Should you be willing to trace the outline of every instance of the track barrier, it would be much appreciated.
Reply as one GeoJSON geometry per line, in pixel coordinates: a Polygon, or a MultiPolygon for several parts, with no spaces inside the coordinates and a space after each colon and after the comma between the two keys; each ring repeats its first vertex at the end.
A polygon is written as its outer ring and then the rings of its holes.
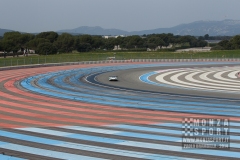
{"type": "Polygon", "coordinates": [[[142,62],[149,62],[153,63],[162,62],[227,62],[225,61],[232,62],[240,62],[240,58],[213,58],[209,59],[210,58],[206,59],[137,59],[119,60],[111,60],[93,61],[89,61],[73,62],[55,63],[37,64],[28,65],[10,66],[4,67],[0,67],[0,71],[7,70],[19,69],[28,68],[35,68],[42,67],[57,66],[71,65],[90,64],[105,64],[110,63],[108,64],[117,63],[123,63],[142,62]]]}

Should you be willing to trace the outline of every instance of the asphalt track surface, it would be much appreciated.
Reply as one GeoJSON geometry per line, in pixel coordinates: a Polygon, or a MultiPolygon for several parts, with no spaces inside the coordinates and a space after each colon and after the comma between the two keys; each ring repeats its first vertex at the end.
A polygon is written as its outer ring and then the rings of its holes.
{"type": "MultiPolygon", "coordinates": [[[[168,93],[170,94],[192,96],[192,95],[206,97],[217,98],[221,98],[240,99],[239,95],[233,92],[226,94],[226,91],[213,92],[206,92],[206,87],[202,90],[195,90],[191,88],[183,90],[183,87],[173,87],[170,85],[165,85],[157,86],[150,83],[144,83],[144,81],[138,78],[147,73],[154,71],[163,70],[171,75],[175,75],[181,73],[180,70],[184,71],[184,74],[188,74],[185,72],[189,70],[193,73],[196,73],[202,70],[209,71],[216,71],[217,73],[225,69],[231,71],[232,69],[236,69],[235,73],[240,72],[240,68],[230,64],[227,68],[222,65],[214,65],[214,68],[212,68],[212,65],[207,65],[196,67],[196,65],[190,66],[184,66],[178,67],[174,66],[160,67],[155,67],[141,68],[110,72],[96,76],[95,83],[98,83],[109,86],[113,86],[115,89],[119,86],[119,89],[133,90],[139,91],[139,90],[148,92],[153,93],[168,93]],[[108,77],[112,75],[119,75],[119,80],[117,83],[108,81],[108,77]],[[170,72],[172,69],[174,72],[170,72]]],[[[156,78],[158,74],[154,73],[151,77],[150,75],[149,78],[152,82],[159,83],[159,82],[156,78]]],[[[231,84],[233,88],[239,87],[240,83],[240,78],[236,79],[235,78],[236,84],[231,84]]],[[[171,76],[166,76],[166,81],[173,81],[171,76]]],[[[184,76],[180,76],[179,79],[185,82],[184,76]]],[[[214,79],[213,72],[210,79],[214,79]]],[[[220,88],[223,88],[223,84],[220,83],[220,88]]],[[[225,76],[229,72],[225,73],[225,76]]],[[[198,84],[195,81],[194,84],[198,84]]],[[[239,89],[235,90],[239,92],[239,89]]]]}
{"type": "Polygon", "coordinates": [[[11,159],[91,159],[191,159],[238,159],[240,155],[240,115],[239,80],[236,76],[240,63],[226,62],[207,62],[189,63],[158,63],[146,64],[142,63],[120,64],[106,64],[86,65],[64,66],[13,70],[0,72],[0,111],[0,160],[11,159]],[[229,149],[218,150],[212,149],[182,149],[182,120],[189,117],[194,118],[228,118],[231,122],[230,131],[231,145],[229,149]],[[116,75],[120,78],[118,82],[108,82],[108,75],[116,75]]]}

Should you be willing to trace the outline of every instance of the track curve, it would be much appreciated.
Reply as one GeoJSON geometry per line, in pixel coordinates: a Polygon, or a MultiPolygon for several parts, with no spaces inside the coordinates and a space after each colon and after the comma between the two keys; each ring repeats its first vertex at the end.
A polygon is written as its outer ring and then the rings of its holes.
{"type": "MultiPolygon", "coordinates": [[[[139,63],[128,65],[119,64],[115,65],[84,65],[27,69],[0,72],[1,78],[1,98],[0,150],[2,154],[0,159],[75,159],[185,159],[189,158],[198,159],[236,159],[240,156],[239,141],[240,129],[239,125],[240,115],[238,111],[240,104],[238,94],[238,80],[233,75],[239,68],[230,66],[239,64],[225,63],[190,63],[186,64],[180,63],[147,64],[139,63]],[[231,134],[231,149],[222,151],[216,150],[181,150],[182,120],[186,117],[213,118],[230,118],[232,123],[231,134]],[[226,93],[217,93],[214,97],[210,91],[207,95],[197,95],[201,92],[201,87],[191,96],[189,91],[185,94],[181,93],[165,92],[170,82],[175,82],[173,90],[183,90],[179,80],[184,79],[180,82],[197,80],[203,83],[222,81],[218,83],[224,85],[235,84],[228,93],[229,97],[223,97],[226,93]],[[120,83],[110,83],[105,81],[108,74],[127,74],[127,78],[120,76],[120,83]],[[184,70],[178,70],[178,75],[175,79],[173,69],[169,72],[154,72],[155,74],[149,74],[154,69],[171,68],[179,68],[185,66],[184,70]],[[209,65],[220,66],[227,65],[233,68],[224,70],[218,69],[216,73],[205,66],[209,65]],[[149,73],[144,83],[136,77],[149,73]],[[187,69],[193,65],[200,65],[202,69],[187,69]],[[163,88],[154,91],[155,85],[161,83],[163,88]],[[128,79],[128,75],[133,77],[138,84],[128,79]],[[131,69],[139,73],[135,75],[131,74],[131,69]],[[143,88],[137,87],[140,83],[143,88]]],[[[193,85],[189,85],[183,89],[191,89],[193,85]]]]}

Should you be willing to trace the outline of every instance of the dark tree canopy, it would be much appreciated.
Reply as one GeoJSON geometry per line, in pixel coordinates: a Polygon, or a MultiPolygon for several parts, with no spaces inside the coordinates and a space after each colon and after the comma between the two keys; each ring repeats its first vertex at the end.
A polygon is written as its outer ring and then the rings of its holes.
{"type": "MultiPolygon", "coordinates": [[[[141,36],[135,35],[123,37],[111,38],[106,39],[101,36],[81,35],[73,35],[66,33],[59,34],[55,32],[52,31],[48,32],[43,32],[36,35],[24,33],[16,32],[9,32],[5,33],[2,39],[0,39],[0,49],[3,50],[17,52],[21,48],[25,48],[32,49],[36,50],[36,53],[43,54],[53,54],[58,52],[63,53],[69,53],[75,50],[81,52],[85,52],[99,50],[112,50],[115,46],[119,46],[123,49],[134,50],[147,50],[147,48],[156,49],[163,49],[163,47],[167,47],[171,44],[173,48],[181,46],[194,47],[203,47],[207,45],[207,42],[204,40],[208,37],[207,35],[196,38],[196,37],[188,35],[184,36],[174,35],[170,33],[166,34],[153,34],[141,36]]],[[[240,48],[239,42],[239,38],[235,37],[228,42],[226,46],[223,46],[223,48],[236,48],[234,49],[240,48]]],[[[209,39],[213,37],[209,37],[209,39]]]]}
{"type": "Polygon", "coordinates": [[[54,43],[55,45],[58,49],[58,51],[64,53],[64,52],[67,53],[71,52],[74,48],[74,44],[75,40],[73,35],[66,33],[61,34],[63,35],[58,36],[57,40],[54,43]]]}
{"type": "Polygon", "coordinates": [[[88,43],[79,43],[77,49],[77,51],[82,52],[87,52],[91,50],[91,45],[88,43]]]}
{"type": "Polygon", "coordinates": [[[44,42],[46,43],[40,43],[37,48],[37,53],[45,55],[52,54],[53,54],[57,53],[57,49],[56,46],[49,42],[44,42]]]}
{"type": "Polygon", "coordinates": [[[204,39],[207,40],[209,40],[209,36],[210,38],[209,34],[205,34],[207,35],[204,35],[204,39]]]}
{"type": "Polygon", "coordinates": [[[29,48],[34,49],[36,50],[39,44],[43,43],[50,42],[48,39],[40,38],[34,38],[36,39],[30,40],[27,44],[26,42],[26,46],[29,48]]]}
{"type": "Polygon", "coordinates": [[[212,48],[214,50],[221,50],[219,49],[224,50],[229,50],[240,49],[240,35],[236,35],[238,36],[235,36],[229,40],[223,40],[220,42],[219,42],[217,46],[212,48]]]}
{"type": "Polygon", "coordinates": [[[51,31],[50,32],[46,32],[38,33],[40,34],[36,35],[36,38],[43,38],[49,40],[52,44],[58,37],[58,33],[51,31]]]}
{"type": "Polygon", "coordinates": [[[235,49],[240,49],[240,35],[238,35],[234,37],[230,40],[231,45],[232,43],[232,48],[235,49]]]}

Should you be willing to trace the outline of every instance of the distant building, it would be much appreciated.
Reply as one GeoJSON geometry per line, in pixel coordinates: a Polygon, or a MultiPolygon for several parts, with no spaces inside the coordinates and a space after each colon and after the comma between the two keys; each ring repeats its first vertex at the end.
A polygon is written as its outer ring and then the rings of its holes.
{"type": "Polygon", "coordinates": [[[114,36],[101,36],[106,39],[113,38],[124,37],[128,37],[125,35],[118,35],[114,36]]]}
{"type": "Polygon", "coordinates": [[[121,50],[123,49],[119,46],[121,45],[115,45],[113,50],[121,50]]]}
{"type": "Polygon", "coordinates": [[[115,36],[102,36],[104,39],[115,38],[115,36]]]}
{"type": "MultiPolygon", "coordinates": [[[[162,46],[162,49],[166,49],[173,48],[173,44],[169,44],[168,46],[162,46]]],[[[158,48],[159,49],[161,49],[159,45],[158,48]]]]}
{"type": "MultiPolygon", "coordinates": [[[[28,49],[28,53],[33,54],[35,54],[35,50],[28,49]]],[[[18,53],[24,52],[24,48],[23,50],[21,49],[17,51],[19,52],[18,53]]]]}
{"type": "Polygon", "coordinates": [[[158,46],[154,49],[147,48],[147,51],[156,51],[162,49],[169,49],[174,47],[172,46],[174,45],[170,44],[167,46],[161,46],[163,47],[158,46]]]}
{"type": "Polygon", "coordinates": [[[211,44],[215,43],[214,44],[221,42],[221,40],[204,40],[208,43],[213,43],[211,44]]]}
{"type": "Polygon", "coordinates": [[[35,50],[29,50],[30,55],[31,54],[35,54],[35,50]]]}

